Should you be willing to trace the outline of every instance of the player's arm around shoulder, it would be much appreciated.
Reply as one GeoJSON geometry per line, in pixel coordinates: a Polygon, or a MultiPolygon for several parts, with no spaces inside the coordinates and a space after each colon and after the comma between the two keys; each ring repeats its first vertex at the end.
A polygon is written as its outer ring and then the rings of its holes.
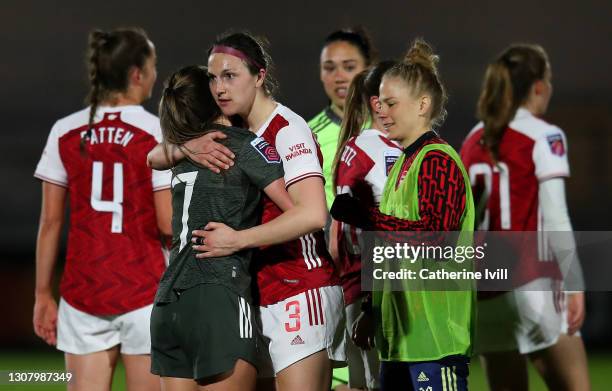
{"type": "Polygon", "coordinates": [[[214,172],[218,173],[223,169],[228,169],[234,164],[233,160],[235,156],[231,150],[215,140],[221,140],[227,137],[222,131],[213,131],[205,134],[195,139],[190,140],[182,145],[168,144],[160,143],[148,154],[147,159],[148,166],[157,170],[163,170],[171,168],[179,161],[187,157],[214,172]]]}

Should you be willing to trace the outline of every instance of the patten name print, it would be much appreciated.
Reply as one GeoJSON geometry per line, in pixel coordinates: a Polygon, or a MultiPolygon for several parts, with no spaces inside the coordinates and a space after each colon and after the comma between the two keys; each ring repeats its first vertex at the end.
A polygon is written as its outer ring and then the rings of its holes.
{"type": "Polygon", "coordinates": [[[312,154],[312,150],[304,145],[306,144],[304,143],[300,143],[294,145],[289,148],[290,152],[290,153],[285,156],[285,161],[289,161],[294,158],[298,157],[305,154],[312,154]]]}
{"type": "MultiPolygon", "coordinates": [[[[123,145],[125,148],[135,135],[130,131],[126,132],[123,128],[109,127],[100,127],[98,128],[93,128],[91,133],[90,140],[90,145],[105,143],[111,143],[123,145]]],[[[85,137],[86,131],[81,132],[81,137],[85,137]]]]}

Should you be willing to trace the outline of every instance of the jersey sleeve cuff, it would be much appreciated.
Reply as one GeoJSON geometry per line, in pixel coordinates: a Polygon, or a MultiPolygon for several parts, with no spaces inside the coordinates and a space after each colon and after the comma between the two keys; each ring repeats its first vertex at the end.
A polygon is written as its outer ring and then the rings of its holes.
{"type": "Polygon", "coordinates": [[[153,189],[154,193],[156,191],[166,190],[171,188],[171,185],[169,184],[164,184],[162,185],[154,186],[153,189]]]}
{"type": "Polygon", "coordinates": [[[563,178],[570,177],[570,176],[569,172],[558,172],[556,173],[552,173],[538,177],[538,181],[541,182],[551,179],[556,178],[563,178]]]}
{"type": "Polygon", "coordinates": [[[286,183],[285,187],[287,190],[290,186],[303,180],[312,177],[319,177],[325,182],[324,178],[322,174],[318,172],[309,172],[311,173],[306,173],[296,177],[292,179],[286,183]]]}
{"type": "Polygon", "coordinates": [[[64,181],[59,179],[50,177],[40,173],[36,172],[34,175],[34,177],[41,180],[45,182],[47,182],[63,187],[67,188],[68,186],[67,182],[64,181]]]}

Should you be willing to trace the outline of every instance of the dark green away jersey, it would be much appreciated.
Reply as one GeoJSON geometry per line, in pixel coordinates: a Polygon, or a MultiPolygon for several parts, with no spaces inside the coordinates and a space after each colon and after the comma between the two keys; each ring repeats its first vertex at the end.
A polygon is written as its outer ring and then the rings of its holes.
{"type": "Polygon", "coordinates": [[[169,266],[162,277],[155,302],[172,302],[180,292],[196,285],[204,283],[225,285],[242,297],[250,299],[250,278],[249,269],[252,250],[242,251],[229,256],[204,260],[195,258],[191,240],[191,232],[196,229],[201,229],[209,222],[221,222],[236,230],[240,230],[252,227],[259,223],[261,215],[260,201],[261,197],[261,190],[284,175],[280,158],[274,147],[247,130],[237,128],[218,127],[229,137],[222,142],[235,153],[235,165],[217,174],[186,159],[182,161],[175,167],[172,182],[172,196],[173,216],[172,220],[173,240],[169,266]]]}

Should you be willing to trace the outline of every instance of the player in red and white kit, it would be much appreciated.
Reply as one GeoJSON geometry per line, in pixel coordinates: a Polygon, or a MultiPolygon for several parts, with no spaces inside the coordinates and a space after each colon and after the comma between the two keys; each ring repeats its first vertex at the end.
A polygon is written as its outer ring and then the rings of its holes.
{"type": "MultiPolygon", "coordinates": [[[[237,33],[220,37],[209,51],[208,66],[211,91],[224,115],[235,121],[239,117],[243,124],[263,139],[262,148],[271,145],[276,148],[283,164],[285,184],[294,206],[283,213],[268,197],[264,199],[262,225],[238,232],[221,223],[211,222],[202,230],[197,230],[192,233],[195,250],[204,252],[196,256],[203,258],[227,255],[245,248],[261,248],[252,259],[256,268],[262,332],[270,355],[273,373],[266,373],[266,368],[259,366],[260,375],[276,376],[276,385],[278,390],[330,390],[333,361],[345,361],[342,290],[326,246],[322,230],[327,218],[320,150],[310,129],[301,117],[272,98],[273,82],[269,73],[271,59],[257,40],[246,33],[237,33]]],[[[184,148],[173,148],[174,160],[182,159],[187,152],[190,158],[208,167],[228,168],[229,162],[220,151],[228,155],[228,151],[209,141],[219,134],[211,134],[202,138],[202,145],[187,142],[184,148]]],[[[166,163],[162,148],[158,147],[148,158],[158,168],[166,163]]]]}
{"type": "MultiPolygon", "coordinates": [[[[576,251],[572,235],[559,235],[554,232],[572,231],[565,199],[564,178],[569,176],[566,136],[561,129],[538,118],[546,112],[552,92],[550,65],[545,51],[538,45],[511,45],[488,67],[478,106],[479,117],[483,120],[468,134],[461,151],[462,160],[469,172],[477,205],[479,196],[486,209],[479,228],[494,231],[532,231],[533,240],[526,239],[519,251],[513,271],[516,290],[496,297],[480,300],[476,351],[482,355],[491,390],[525,390],[528,386],[525,354],[529,357],[542,376],[550,389],[589,390],[585,350],[578,332],[584,319],[584,297],[582,292],[573,292],[566,296],[557,288],[563,275],[558,264],[576,251]]],[[[579,269],[576,257],[570,266],[579,269]]]]}
{"type": "Polygon", "coordinates": [[[34,329],[39,336],[65,353],[67,371],[74,373],[69,390],[110,390],[114,368],[120,353],[126,369],[128,390],[159,390],[159,378],[150,373],[150,342],[149,319],[158,282],[165,267],[165,257],[162,247],[162,235],[171,236],[170,176],[169,172],[153,172],[146,164],[146,154],[162,139],[159,120],[139,105],[149,98],[156,79],[156,59],[154,46],[143,31],[138,29],[122,29],[109,32],[94,31],[90,35],[89,60],[91,89],[90,98],[91,106],[57,121],[53,127],[34,176],[42,180],[43,200],[37,246],[36,294],[34,312],[34,329]],[[67,194],[70,206],[70,225],[66,261],[60,287],[61,298],[58,308],[52,294],[53,271],[59,247],[67,194]]]}
{"type": "MultiPolygon", "coordinates": [[[[379,87],[383,74],[396,63],[392,61],[384,61],[355,76],[348,92],[345,118],[340,132],[339,147],[333,166],[333,175],[336,194],[350,194],[369,207],[378,206],[389,171],[403,151],[398,144],[388,139],[378,111],[380,106],[378,99],[379,87]],[[363,129],[369,122],[370,128],[363,129]]],[[[353,325],[360,313],[363,296],[361,289],[361,258],[363,242],[360,238],[361,230],[349,224],[333,220],[331,231],[333,236],[330,245],[331,252],[335,259],[341,274],[345,305],[347,341],[347,358],[349,370],[348,386],[352,389],[365,389],[374,390],[380,388],[378,355],[375,349],[361,350],[350,338],[353,333],[353,325]]]]}

